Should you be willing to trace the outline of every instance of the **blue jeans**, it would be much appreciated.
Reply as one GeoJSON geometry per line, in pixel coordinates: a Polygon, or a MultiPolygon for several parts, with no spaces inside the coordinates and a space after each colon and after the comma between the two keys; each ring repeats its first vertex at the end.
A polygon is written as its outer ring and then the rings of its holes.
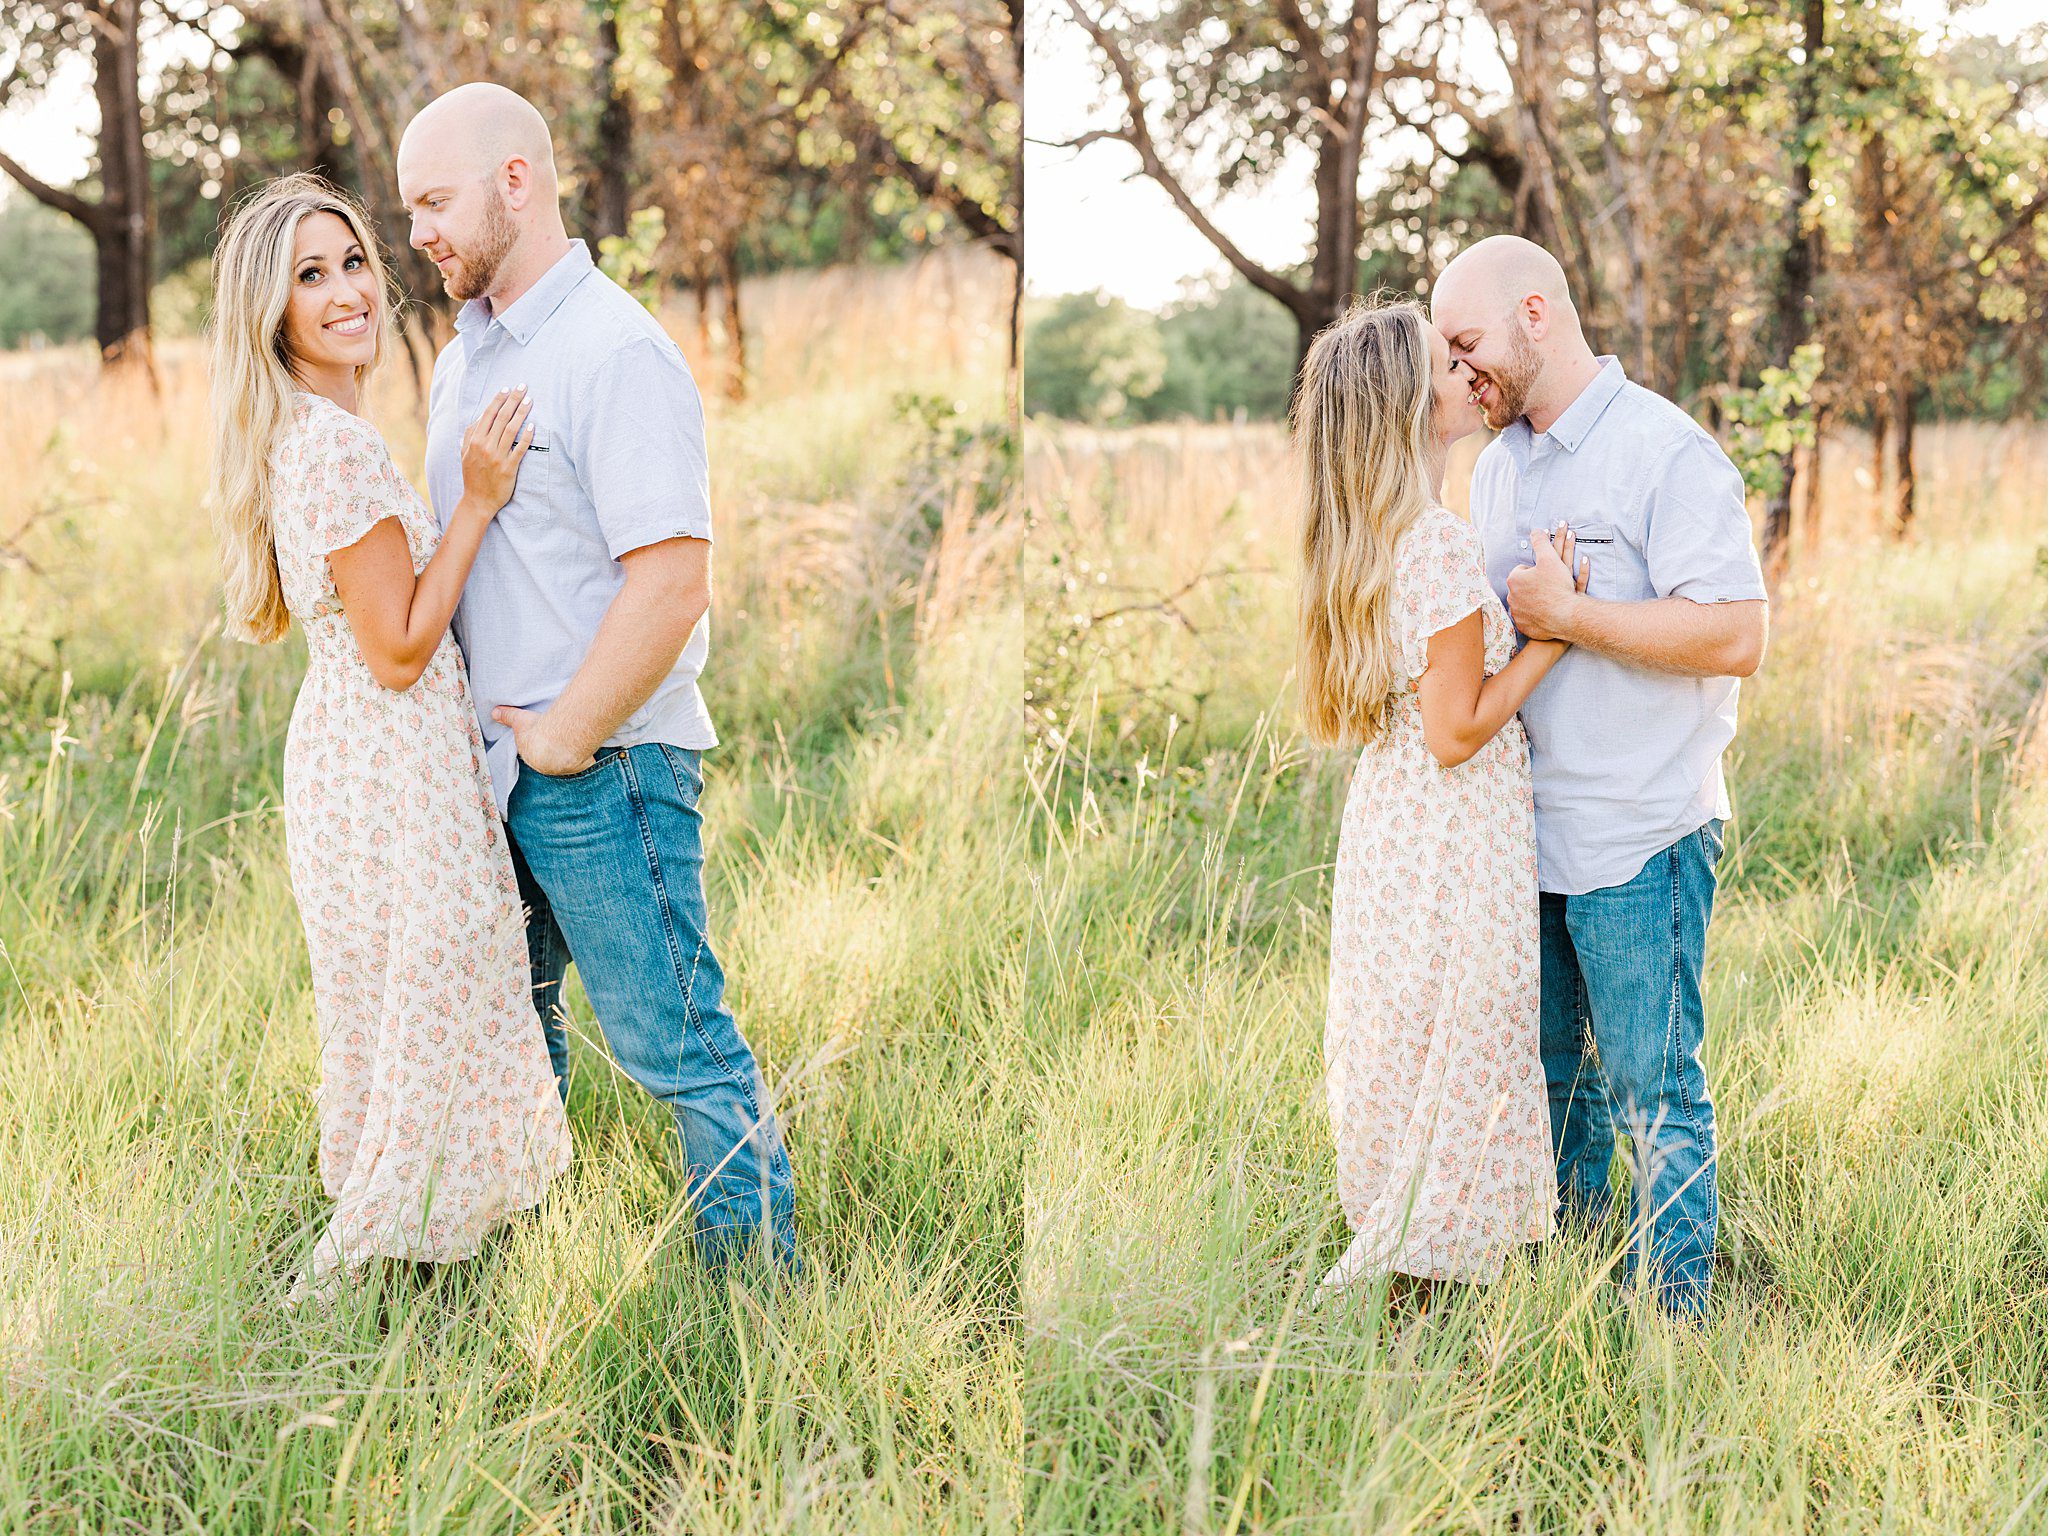
{"type": "Polygon", "coordinates": [[[1557,1171],[1560,1222],[1598,1225],[1609,1217],[1611,1168],[1618,1124],[1634,1152],[1628,1270],[1645,1272],[1660,1306],[1694,1317],[1706,1310],[1718,1219],[1714,1112],[1701,1059],[1704,1021],[1701,975],[1721,849],[1721,823],[1716,819],[1651,857],[1637,876],[1622,885],[1579,895],[1541,894],[1541,1042],[1557,1171]]]}
{"type": "Polygon", "coordinates": [[[699,752],[656,742],[602,751],[592,768],[556,778],[522,769],[510,800],[508,826],[522,900],[528,908],[528,939],[534,995],[558,1083],[566,1099],[568,1050],[560,999],[563,977],[573,956],[609,1047],[625,1072],[673,1113],[687,1166],[700,1255],[715,1268],[745,1251],[766,1226],[777,1261],[794,1267],[793,1179],[763,1078],[723,998],[725,978],[706,936],[699,752]]]}

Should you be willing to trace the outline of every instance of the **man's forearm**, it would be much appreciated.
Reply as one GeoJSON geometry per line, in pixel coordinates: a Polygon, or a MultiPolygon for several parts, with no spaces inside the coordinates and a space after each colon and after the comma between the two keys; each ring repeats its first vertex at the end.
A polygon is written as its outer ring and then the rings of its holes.
{"type": "Polygon", "coordinates": [[[665,584],[650,581],[636,582],[630,575],[608,608],[577,672],[547,712],[553,740],[587,754],[594,753],[668,676],[709,604],[708,586],[700,585],[680,594],[665,584]]]}
{"type": "Polygon", "coordinates": [[[1703,604],[1678,596],[1635,602],[1611,602],[1582,595],[1572,606],[1561,639],[1643,668],[1696,677],[1743,676],[1754,672],[1761,657],[1762,603],[1703,604]]]}

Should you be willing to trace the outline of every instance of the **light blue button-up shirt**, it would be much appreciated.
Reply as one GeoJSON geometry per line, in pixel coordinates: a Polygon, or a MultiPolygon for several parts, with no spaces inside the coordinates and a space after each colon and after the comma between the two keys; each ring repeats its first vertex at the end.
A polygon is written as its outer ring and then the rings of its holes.
{"type": "MultiPolygon", "coordinates": [[[[482,299],[468,302],[458,314],[455,337],[437,358],[430,396],[426,464],[429,497],[444,530],[462,493],[461,438],[498,389],[524,385],[532,391],[535,434],[511,498],[487,530],[452,623],[467,665],[499,811],[504,814],[520,768],[512,733],[490,717],[500,704],[543,710],[555,701],[579,667],[625,575],[619,556],[668,538],[712,536],[704,420],[699,394],[679,349],[642,306],[598,269],[579,239],[526,293],[496,316],[482,299]]],[[[673,670],[605,745],[627,746],[656,741],[692,748],[713,747],[717,739],[697,685],[708,651],[709,614],[697,624],[673,670]]]]}
{"type": "MultiPolygon", "coordinates": [[[[1489,580],[1505,603],[1507,575],[1530,560],[1530,533],[1564,521],[1577,531],[1579,553],[1591,561],[1590,596],[1616,602],[1676,596],[1703,603],[1766,598],[1739,473],[1712,437],[1677,406],[1625,378],[1617,358],[1603,357],[1601,371],[1545,434],[1519,417],[1478,457],[1471,483],[1471,516],[1485,544],[1489,580]]],[[[1573,646],[1536,689],[1521,711],[1532,754],[1540,889],[1578,895],[1626,883],[1639,873],[1650,856],[1730,809],[1720,756],[1736,732],[1737,679],[1689,678],[1642,668],[1573,646]]]]}

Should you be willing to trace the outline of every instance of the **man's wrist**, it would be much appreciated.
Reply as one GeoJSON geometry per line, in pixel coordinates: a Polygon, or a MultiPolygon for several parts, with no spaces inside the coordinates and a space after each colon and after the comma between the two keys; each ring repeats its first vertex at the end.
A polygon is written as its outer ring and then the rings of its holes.
{"type": "Polygon", "coordinates": [[[580,762],[593,756],[605,737],[601,735],[595,740],[588,740],[588,729],[576,729],[574,721],[557,717],[556,709],[550,709],[541,719],[551,744],[562,757],[580,762]]]}
{"type": "Polygon", "coordinates": [[[1587,594],[1574,591],[1563,603],[1551,628],[1551,637],[1567,644],[1577,644],[1581,638],[1580,627],[1586,612],[1587,594]]]}

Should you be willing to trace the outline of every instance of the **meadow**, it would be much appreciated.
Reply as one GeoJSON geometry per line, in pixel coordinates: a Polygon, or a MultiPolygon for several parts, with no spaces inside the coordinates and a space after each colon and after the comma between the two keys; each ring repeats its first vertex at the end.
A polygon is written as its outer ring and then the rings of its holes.
{"type": "MultiPolygon", "coordinates": [[[[316,1050],[304,945],[286,876],[278,804],[282,739],[304,657],[298,641],[258,651],[220,638],[213,552],[201,505],[207,446],[202,355],[191,341],[164,345],[162,393],[102,385],[78,354],[9,359],[0,380],[0,918],[0,1528],[10,1532],[923,1530],[976,1527],[1020,1501],[1023,1352],[1015,1302],[1031,1093],[1014,1043],[1023,978],[1015,519],[1005,512],[1016,450],[1004,426],[1003,264],[955,252],[899,269],[770,279],[748,290],[757,348],[748,404],[711,403],[717,571],[708,698],[724,743],[706,759],[710,905],[736,1008],[784,1105],[810,1278],[798,1287],[709,1279],[694,1262],[672,1128],[608,1062],[579,991],[571,1100],[575,1168],[476,1260],[433,1274],[387,1265],[328,1317],[287,1311],[281,1287],[325,1210],[314,1163],[316,1050]]],[[[394,369],[373,400],[402,470],[416,474],[421,440],[411,383],[394,369]]]]}
{"type": "MultiPolygon", "coordinates": [[[[784,1105],[810,1277],[795,1287],[695,1266],[669,1126],[610,1066],[577,991],[572,1173],[475,1261],[437,1274],[390,1266],[327,1317],[287,1311],[283,1283],[325,1207],[314,1166],[315,1025],[277,814],[280,749],[303,652],[223,641],[204,515],[205,394],[193,346],[166,345],[161,394],[100,386],[83,356],[0,358],[0,1054],[0,1531],[1033,1532],[2026,1532],[2048,1526],[2048,1180],[2048,934],[2048,734],[2031,730],[2048,667],[2048,440],[2017,428],[1927,429],[1921,526],[1902,544],[1869,529],[1849,441],[1778,599],[1771,655],[1745,700],[1708,989],[1723,1138],[1724,1266],[1705,1335],[1674,1333],[1604,1282],[1611,1253],[1564,1243],[1423,1317],[1376,1292],[1312,1311],[1305,1290],[1342,1244],[1319,1079],[1329,866],[1348,762],[1306,748],[1291,719],[1291,519],[1282,440],[1270,427],[1034,432],[1021,452],[1002,428],[1002,268],[954,254],[905,269],[770,279],[748,291],[757,347],[748,402],[712,405],[718,575],[707,697],[725,743],[707,758],[711,912],[741,1018],[784,1105]]],[[[394,373],[374,410],[409,473],[421,448],[410,383],[394,373]]],[[[664,317],[691,350],[688,307],[664,317]]]]}
{"type": "Polygon", "coordinates": [[[1028,764],[1036,836],[1025,1013],[1056,1059],[1036,1142],[1059,1195],[1029,1212],[1022,1307],[1035,1361],[1026,1395],[1028,1431],[1058,1473],[1033,1515],[1043,1530],[1677,1533],[2026,1532],[2048,1529],[2048,1176],[2048,847],[2048,763],[2035,727],[2048,660],[2048,439],[2036,428],[1959,425],[1925,430],[1921,524],[1903,544],[1871,527],[1863,442],[1830,443],[1826,489],[1777,597],[1765,669],[1742,689],[1742,729],[1729,761],[1735,806],[1708,955],[1709,1064],[1721,1125],[1722,1245],[1712,1319],[1701,1334],[1667,1325],[1612,1283],[1614,1239],[1552,1242],[1485,1292],[1461,1291],[1428,1310],[1378,1289],[1312,1308],[1306,1290],[1345,1245],[1320,1078],[1331,860],[1351,758],[1307,746],[1291,708],[1293,520],[1284,440],[1276,428],[1222,426],[1039,432],[1027,444],[1028,764]]]}

